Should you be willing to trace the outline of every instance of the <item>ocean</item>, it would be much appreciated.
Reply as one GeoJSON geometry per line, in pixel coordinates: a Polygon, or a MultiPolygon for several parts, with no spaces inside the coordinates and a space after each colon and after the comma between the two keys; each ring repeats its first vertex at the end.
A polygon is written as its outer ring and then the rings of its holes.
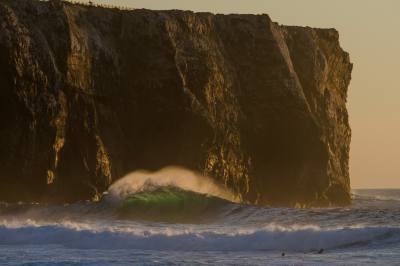
{"type": "MultiPolygon", "coordinates": [[[[193,176],[185,184],[185,177],[166,179],[160,182],[160,177],[145,178],[147,172],[140,172],[126,178],[112,186],[100,201],[58,205],[52,204],[22,203],[14,204],[0,203],[0,265],[277,265],[400,265],[400,189],[389,189],[353,190],[353,204],[347,207],[302,209],[262,207],[241,204],[211,182],[200,181],[193,176]]],[[[188,173],[182,172],[182,177],[188,173]]]]}

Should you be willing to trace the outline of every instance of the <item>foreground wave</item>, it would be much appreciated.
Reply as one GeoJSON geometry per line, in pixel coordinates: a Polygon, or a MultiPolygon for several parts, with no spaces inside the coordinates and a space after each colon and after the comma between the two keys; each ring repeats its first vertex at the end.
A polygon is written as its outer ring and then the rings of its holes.
{"type": "Polygon", "coordinates": [[[400,240],[400,228],[383,227],[379,228],[370,227],[360,228],[344,228],[323,230],[315,227],[282,227],[273,225],[257,230],[241,230],[235,231],[213,230],[203,230],[186,228],[183,230],[171,228],[160,230],[151,229],[113,228],[88,228],[87,224],[66,223],[62,225],[26,225],[22,226],[0,225],[0,245],[62,245],[67,248],[90,249],[134,249],[157,250],[208,251],[255,251],[266,250],[307,251],[319,250],[321,248],[334,249],[374,245],[393,244],[400,240]]]}

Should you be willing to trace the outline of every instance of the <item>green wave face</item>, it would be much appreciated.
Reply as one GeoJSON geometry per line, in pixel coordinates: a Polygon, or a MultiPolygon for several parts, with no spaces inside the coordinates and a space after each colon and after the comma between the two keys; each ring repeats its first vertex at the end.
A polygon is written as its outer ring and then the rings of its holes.
{"type": "Polygon", "coordinates": [[[223,199],[190,191],[186,191],[173,187],[163,187],[152,190],[136,193],[125,198],[119,210],[119,214],[120,218],[131,219],[139,219],[155,221],[172,222],[198,222],[210,218],[213,214],[217,213],[219,209],[231,203],[223,199]]]}

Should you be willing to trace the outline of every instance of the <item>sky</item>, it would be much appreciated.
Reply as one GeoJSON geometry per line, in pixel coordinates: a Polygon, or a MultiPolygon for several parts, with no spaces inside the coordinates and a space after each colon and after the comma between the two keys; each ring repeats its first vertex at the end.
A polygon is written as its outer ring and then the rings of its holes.
{"type": "Polygon", "coordinates": [[[275,21],[281,24],[329,28],[336,28],[340,34],[340,41],[343,48],[350,53],[351,59],[354,64],[351,84],[349,90],[348,107],[352,132],[352,140],[350,158],[350,168],[351,184],[353,188],[400,188],[400,87],[399,83],[400,69],[400,0],[203,0],[199,1],[187,0],[96,0],[92,2],[137,8],[162,9],[180,9],[198,11],[206,11],[216,13],[235,13],[268,14],[275,21]]]}

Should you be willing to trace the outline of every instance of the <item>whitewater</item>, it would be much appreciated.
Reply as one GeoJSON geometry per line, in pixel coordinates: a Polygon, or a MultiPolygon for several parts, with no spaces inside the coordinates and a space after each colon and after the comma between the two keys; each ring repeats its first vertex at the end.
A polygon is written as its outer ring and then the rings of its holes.
{"type": "Polygon", "coordinates": [[[340,208],[318,208],[304,209],[260,207],[244,204],[227,190],[210,179],[188,170],[170,167],[157,172],[138,171],[129,175],[112,185],[100,201],[60,205],[28,203],[0,203],[0,265],[369,265],[400,265],[400,190],[353,190],[353,205],[340,208]]]}

